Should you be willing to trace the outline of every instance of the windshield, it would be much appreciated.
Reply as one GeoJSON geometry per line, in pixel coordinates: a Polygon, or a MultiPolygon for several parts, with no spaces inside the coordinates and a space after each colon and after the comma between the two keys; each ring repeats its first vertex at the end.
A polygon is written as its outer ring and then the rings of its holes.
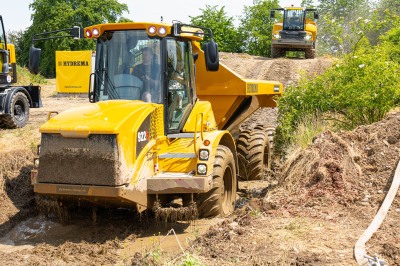
{"type": "Polygon", "coordinates": [[[304,30],[304,13],[306,13],[302,10],[286,10],[284,16],[284,22],[283,29],[286,30],[304,30]]]}
{"type": "Polygon", "coordinates": [[[95,97],[97,101],[116,99],[142,100],[147,102],[162,103],[161,78],[160,47],[160,39],[149,37],[145,30],[128,30],[126,31],[109,31],[104,33],[98,40],[97,44],[95,97]]]}

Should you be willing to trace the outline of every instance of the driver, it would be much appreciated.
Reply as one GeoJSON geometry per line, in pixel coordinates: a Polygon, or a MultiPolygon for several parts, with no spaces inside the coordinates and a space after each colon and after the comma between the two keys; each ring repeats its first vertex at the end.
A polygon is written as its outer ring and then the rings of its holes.
{"type": "Polygon", "coordinates": [[[300,24],[300,19],[297,15],[296,13],[293,13],[291,18],[290,19],[290,24],[292,24],[294,26],[299,26],[300,24]]]}
{"type": "Polygon", "coordinates": [[[142,63],[134,67],[132,74],[142,80],[143,84],[143,88],[142,99],[147,102],[151,102],[160,97],[159,93],[156,93],[159,85],[160,68],[158,64],[153,61],[153,53],[150,47],[145,47],[141,49],[142,53],[142,63]]]}

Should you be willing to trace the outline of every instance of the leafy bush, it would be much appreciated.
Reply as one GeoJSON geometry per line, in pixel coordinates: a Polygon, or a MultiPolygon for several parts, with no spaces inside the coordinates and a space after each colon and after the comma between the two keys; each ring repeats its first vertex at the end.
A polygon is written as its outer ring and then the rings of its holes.
{"type": "Polygon", "coordinates": [[[386,40],[380,45],[372,48],[364,47],[357,52],[336,61],[324,74],[313,79],[303,76],[297,87],[293,86],[287,88],[283,97],[279,99],[279,109],[277,135],[277,146],[281,152],[291,145],[295,138],[294,134],[302,121],[317,117],[323,121],[328,122],[335,128],[352,129],[359,125],[368,124],[381,120],[387,112],[399,104],[400,98],[400,65],[391,48],[390,41],[386,40]]]}
{"type": "Polygon", "coordinates": [[[40,74],[36,75],[31,74],[27,68],[24,68],[17,65],[17,84],[20,85],[28,85],[32,83],[34,85],[38,85],[47,84],[47,80],[41,75],[40,74]]]}

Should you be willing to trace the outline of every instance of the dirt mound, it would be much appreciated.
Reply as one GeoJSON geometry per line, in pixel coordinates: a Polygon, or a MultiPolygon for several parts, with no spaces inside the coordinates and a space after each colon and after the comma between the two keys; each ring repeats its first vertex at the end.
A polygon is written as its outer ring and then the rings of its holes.
{"type": "MultiPolygon", "coordinates": [[[[252,195],[239,204],[234,217],[210,228],[207,233],[195,240],[194,248],[207,265],[235,265],[239,264],[252,265],[355,265],[353,254],[354,244],[372,220],[389,187],[400,156],[400,113],[393,113],[384,120],[374,124],[360,127],[350,132],[335,133],[328,131],[318,136],[306,150],[296,152],[283,166],[278,176],[280,182],[277,187],[265,187],[258,196],[252,195]]],[[[398,239],[400,212],[400,199],[396,198],[382,226],[367,244],[367,254],[372,255],[376,254],[391,265],[399,265],[400,257],[400,246],[398,239]]]]}
{"type": "Polygon", "coordinates": [[[305,206],[310,207],[321,204],[321,199],[325,203],[336,202],[345,205],[358,200],[358,191],[357,180],[359,180],[362,174],[361,169],[357,162],[361,159],[358,154],[347,141],[338,135],[328,131],[315,138],[312,146],[304,151],[298,151],[284,164],[279,180],[282,187],[274,192],[284,200],[278,205],[286,205],[305,206]]]}
{"type": "MultiPolygon", "coordinates": [[[[343,132],[336,134],[328,131],[315,138],[312,145],[304,151],[296,152],[285,164],[281,171],[280,180],[282,187],[282,192],[287,196],[294,195],[298,198],[303,197],[333,199],[344,205],[348,203],[379,205],[382,199],[383,190],[387,190],[399,160],[400,142],[400,113],[392,113],[385,120],[368,126],[362,126],[350,132],[343,132]]],[[[297,201],[306,204],[311,204],[303,198],[297,201]]]]}
{"type": "Polygon", "coordinates": [[[30,184],[30,170],[32,169],[33,155],[31,151],[27,149],[22,149],[20,150],[16,150],[12,152],[0,153],[0,214],[0,236],[1,236],[17,223],[33,214],[34,210],[32,207],[34,197],[32,188],[30,184]]]}
{"type": "Polygon", "coordinates": [[[311,76],[318,75],[322,73],[332,64],[333,60],[332,58],[301,59],[285,58],[273,59],[245,54],[226,53],[222,52],[220,54],[220,61],[234,71],[243,77],[248,79],[271,80],[280,81],[285,87],[291,84],[295,84],[298,80],[301,74],[304,73],[311,76]]]}
{"type": "MultiPolygon", "coordinates": [[[[292,215],[305,215],[316,218],[331,219],[349,215],[369,223],[382,202],[390,185],[400,157],[400,113],[392,113],[385,120],[366,126],[362,126],[350,132],[342,132],[337,134],[326,132],[315,138],[312,144],[306,150],[295,153],[291,159],[287,161],[282,169],[280,177],[280,186],[269,194],[260,204],[264,210],[271,214],[280,213],[288,213],[292,215]]],[[[370,254],[382,254],[391,265],[400,258],[400,245],[397,240],[396,234],[400,229],[400,200],[397,196],[392,205],[391,210],[383,225],[367,245],[370,254]]]]}

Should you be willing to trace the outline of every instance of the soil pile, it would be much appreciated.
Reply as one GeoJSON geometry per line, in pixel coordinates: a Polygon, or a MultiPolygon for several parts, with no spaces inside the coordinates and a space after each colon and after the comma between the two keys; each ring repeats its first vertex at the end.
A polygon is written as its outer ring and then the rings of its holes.
{"type": "MultiPolygon", "coordinates": [[[[314,211],[319,208],[326,216],[333,215],[332,209],[336,208],[338,216],[353,210],[357,209],[352,215],[361,219],[366,216],[371,217],[364,220],[371,221],[384,198],[390,186],[400,158],[400,113],[392,113],[382,121],[366,126],[362,126],[350,132],[344,132],[337,134],[326,132],[315,138],[313,144],[304,151],[299,152],[288,161],[282,170],[280,182],[282,186],[268,196],[267,201],[273,206],[279,206],[294,214],[307,213],[311,216],[322,214],[314,211]]],[[[367,253],[372,254],[381,254],[390,265],[399,265],[400,257],[400,244],[398,240],[400,213],[400,200],[398,196],[392,204],[390,211],[382,226],[367,245],[367,253]]]]}
{"type": "Polygon", "coordinates": [[[362,126],[350,132],[343,132],[336,134],[328,131],[315,138],[312,145],[305,150],[295,153],[285,164],[280,175],[281,188],[274,193],[270,195],[269,199],[279,195],[278,191],[284,194],[286,198],[280,205],[285,206],[292,204],[299,206],[312,206],[312,201],[317,199],[325,201],[332,201],[347,206],[351,204],[378,207],[390,185],[395,170],[400,157],[400,113],[392,113],[385,120],[366,126],[362,126]]]}
{"type": "Polygon", "coordinates": [[[313,59],[292,59],[286,58],[272,59],[259,56],[255,56],[244,54],[227,53],[221,52],[220,55],[220,62],[227,66],[234,71],[243,77],[248,79],[271,80],[278,81],[282,83],[284,87],[297,82],[302,74],[305,74],[311,77],[322,74],[333,62],[333,58],[325,58],[321,57],[313,59]]]}
{"type": "MultiPolygon", "coordinates": [[[[328,131],[315,138],[312,144],[305,150],[295,152],[285,163],[277,175],[279,183],[275,188],[265,188],[258,198],[250,198],[236,213],[236,217],[211,228],[205,235],[196,240],[201,255],[211,264],[239,261],[249,265],[259,264],[264,265],[286,264],[295,265],[355,265],[352,252],[355,242],[373,219],[389,188],[400,157],[400,113],[391,113],[385,120],[366,126],[361,126],[350,132],[335,133],[328,131]]],[[[388,215],[380,228],[366,246],[368,255],[378,255],[391,265],[399,265],[400,257],[400,246],[398,239],[400,212],[400,200],[398,196],[394,201],[388,215]]]]}
{"type": "Polygon", "coordinates": [[[29,149],[22,149],[7,153],[0,153],[0,236],[1,236],[16,224],[34,214],[33,201],[34,198],[33,191],[30,184],[30,170],[32,169],[33,155],[29,149]]]}

